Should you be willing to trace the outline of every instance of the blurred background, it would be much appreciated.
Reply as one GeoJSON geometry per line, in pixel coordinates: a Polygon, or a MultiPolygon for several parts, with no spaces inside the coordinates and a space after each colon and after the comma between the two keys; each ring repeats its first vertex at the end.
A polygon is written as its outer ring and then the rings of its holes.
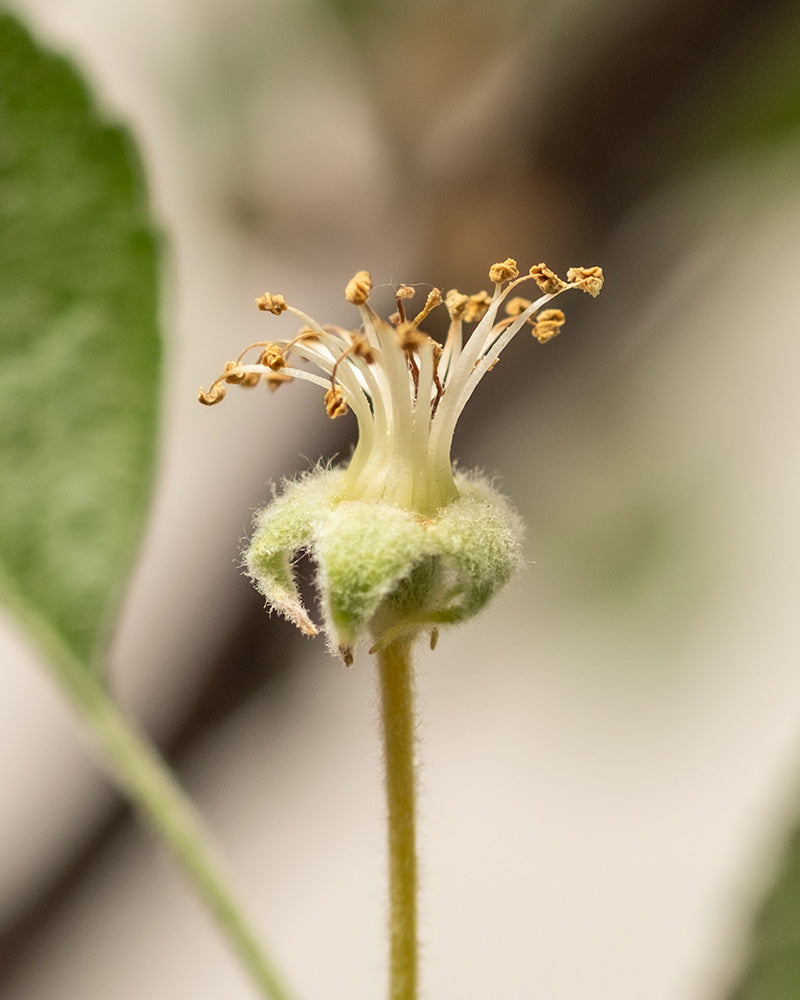
{"type": "MultiPolygon", "coordinates": [[[[409,0],[171,0],[17,0],[9,5],[42,40],[75,59],[109,116],[129,123],[141,148],[168,254],[163,318],[167,339],[159,481],[146,537],[113,647],[114,689],[162,745],[217,835],[247,903],[286,976],[304,999],[376,997],[385,990],[383,809],[371,663],[364,653],[350,671],[265,611],[236,565],[253,509],[268,497],[271,483],[351,447],[353,420],[330,422],[313,387],[231,396],[221,408],[201,409],[194,396],[242,346],[267,335],[252,299],[268,288],[324,321],[351,324],[342,287],[363,266],[380,282],[424,282],[476,292],[494,260],[604,266],[607,284],[600,298],[569,297],[565,333],[544,348],[520,336],[463,414],[453,450],[460,464],[494,473],[527,522],[526,570],[484,615],[420,654],[423,989],[426,997],[721,1000],[740,974],[752,921],[794,816],[800,761],[800,573],[796,285],[800,264],[800,19],[796,3],[597,0],[409,0]]],[[[2,617],[0,728],[0,993],[6,1000],[243,998],[253,993],[195,899],[100,775],[88,746],[13,620],[2,617]]]]}

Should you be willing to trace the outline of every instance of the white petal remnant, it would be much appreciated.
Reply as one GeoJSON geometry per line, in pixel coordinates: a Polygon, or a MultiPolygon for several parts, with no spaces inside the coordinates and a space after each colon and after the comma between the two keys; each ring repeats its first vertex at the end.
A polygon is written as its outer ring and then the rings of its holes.
{"type": "Polygon", "coordinates": [[[282,295],[267,292],[256,301],[259,309],[277,316],[291,312],[303,326],[293,339],[251,343],[198,398],[208,406],[222,401],[227,385],[252,386],[262,381],[271,389],[299,378],[325,389],[324,406],[332,419],[352,410],[358,423],[358,442],[346,470],[319,470],[291,485],[258,515],[255,536],[245,556],[248,572],[271,606],[309,635],[316,631],[299,599],[292,572],[292,559],[301,550],[309,550],[317,563],[322,609],[329,640],[348,661],[356,640],[367,630],[378,644],[396,633],[460,620],[476,612],[507,579],[518,558],[518,521],[500,496],[482,480],[454,476],[450,452],[457,419],[478,384],[516,334],[527,325],[542,344],[557,334],[565,323],[562,310],[544,307],[557,295],[572,287],[597,295],[604,279],[600,267],[571,268],[565,282],[541,262],[521,277],[515,260],[508,258],[488,270],[495,290],[468,295],[433,288],[420,312],[409,319],[405,304],[415,292],[404,284],[396,292],[397,313],[385,321],[368,304],[373,281],[367,271],[359,271],[347,285],[344,297],[360,311],[361,327],[355,331],[323,325],[286,302],[282,295]],[[428,315],[444,302],[451,322],[444,344],[438,343],[419,328],[428,315]],[[534,282],[541,294],[534,300],[508,295],[524,282],[534,282]]]}

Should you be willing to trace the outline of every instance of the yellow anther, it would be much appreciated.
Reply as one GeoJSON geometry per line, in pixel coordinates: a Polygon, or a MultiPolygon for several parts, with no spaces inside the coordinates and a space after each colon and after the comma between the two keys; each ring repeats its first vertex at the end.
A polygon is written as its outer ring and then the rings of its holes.
{"type": "Polygon", "coordinates": [[[347,285],[345,291],[345,297],[347,301],[355,305],[362,305],[367,302],[372,285],[371,276],[365,269],[356,273],[347,285]]]}
{"type": "Polygon", "coordinates": [[[542,262],[531,267],[529,273],[534,279],[543,293],[548,294],[556,294],[565,288],[566,283],[553,272],[546,264],[542,262]]]}
{"type": "Polygon", "coordinates": [[[255,301],[259,310],[269,312],[277,316],[286,310],[287,306],[283,296],[280,294],[266,292],[255,301]]]}
{"type": "Polygon", "coordinates": [[[350,347],[351,353],[357,357],[361,358],[368,364],[373,364],[375,361],[374,351],[368,339],[365,335],[358,333],[351,334],[351,343],[350,347]]]}
{"type": "Polygon", "coordinates": [[[540,312],[537,316],[533,331],[533,336],[541,343],[545,343],[558,334],[565,322],[565,314],[559,309],[548,309],[540,312]]]}
{"type": "Polygon", "coordinates": [[[261,378],[260,373],[254,372],[246,373],[239,384],[244,388],[251,388],[257,385],[261,378]]]}
{"type": "Polygon", "coordinates": [[[225,363],[223,373],[224,381],[229,384],[239,385],[243,383],[247,374],[238,370],[238,366],[236,362],[229,361],[225,363]]]}
{"type": "Polygon", "coordinates": [[[442,302],[442,297],[440,289],[434,287],[428,295],[425,305],[421,311],[414,318],[412,322],[413,326],[418,326],[434,308],[438,307],[442,302]]]}
{"type": "Polygon", "coordinates": [[[602,268],[598,266],[591,267],[571,267],[567,273],[567,280],[578,288],[588,293],[594,297],[598,295],[603,285],[604,278],[602,268]]]}
{"type": "Polygon", "coordinates": [[[490,280],[497,284],[501,284],[507,281],[516,279],[519,274],[516,261],[508,257],[504,262],[494,264],[490,269],[489,274],[490,280]]]}
{"type": "Polygon", "coordinates": [[[400,285],[396,291],[396,299],[409,299],[413,298],[415,294],[415,290],[412,286],[406,285],[400,285]]]}
{"type": "Polygon", "coordinates": [[[476,322],[483,318],[492,300],[490,294],[483,290],[468,297],[468,301],[462,318],[469,323],[476,322]]]}
{"type": "Polygon", "coordinates": [[[445,299],[445,304],[451,319],[454,321],[462,318],[470,300],[469,295],[458,292],[455,288],[447,292],[445,299]]]}
{"type": "Polygon", "coordinates": [[[340,389],[337,385],[332,385],[325,395],[324,402],[327,414],[332,420],[348,412],[348,407],[346,402],[340,389]]]}
{"type": "Polygon", "coordinates": [[[278,371],[285,366],[286,361],[280,346],[273,343],[269,343],[265,347],[261,356],[259,363],[269,368],[273,371],[278,371]]]}
{"type": "Polygon", "coordinates": [[[226,391],[224,386],[220,383],[215,383],[207,393],[201,386],[198,395],[198,400],[202,405],[211,406],[217,404],[225,397],[226,391]]]}
{"type": "Polygon", "coordinates": [[[274,372],[263,377],[267,387],[271,393],[275,391],[282,385],[293,381],[293,377],[281,372],[274,372]]]}
{"type": "Polygon", "coordinates": [[[505,306],[505,311],[508,316],[513,317],[517,317],[531,305],[531,301],[522,297],[514,297],[507,302],[505,306]]]}
{"type": "Polygon", "coordinates": [[[416,350],[429,340],[428,336],[417,329],[416,325],[409,323],[402,323],[396,328],[397,340],[399,345],[405,352],[412,352],[416,350]]]}

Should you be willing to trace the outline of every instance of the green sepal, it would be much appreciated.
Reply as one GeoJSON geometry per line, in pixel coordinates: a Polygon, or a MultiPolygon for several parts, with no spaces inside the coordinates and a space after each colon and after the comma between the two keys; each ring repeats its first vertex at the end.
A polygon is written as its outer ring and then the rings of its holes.
{"type": "Polygon", "coordinates": [[[444,624],[466,620],[481,610],[499,589],[507,583],[521,564],[521,550],[522,524],[511,504],[486,481],[475,475],[462,476],[456,478],[459,497],[440,511],[437,519],[430,529],[445,566],[449,597],[438,611],[434,611],[431,621],[444,624]]]}
{"type": "Polygon", "coordinates": [[[247,574],[272,610],[285,617],[307,635],[315,635],[318,631],[302,603],[293,572],[293,562],[303,550],[310,548],[317,523],[334,507],[343,477],[343,470],[319,468],[294,481],[285,483],[283,491],[255,515],[253,538],[244,554],[244,564],[247,574]]]}
{"type": "MultiPolygon", "coordinates": [[[[342,502],[319,528],[314,546],[314,556],[318,566],[318,582],[329,633],[333,645],[347,658],[351,649],[366,630],[371,619],[383,601],[392,594],[419,563],[434,554],[430,534],[414,513],[389,504],[360,501],[342,502]]],[[[427,596],[419,594],[421,602],[427,596]]]]}

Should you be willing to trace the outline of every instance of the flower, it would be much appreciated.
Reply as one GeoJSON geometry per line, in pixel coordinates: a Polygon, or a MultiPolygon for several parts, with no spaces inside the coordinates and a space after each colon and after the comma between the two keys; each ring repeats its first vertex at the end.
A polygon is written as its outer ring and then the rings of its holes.
{"type": "Polygon", "coordinates": [[[368,630],[377,645],[403,632],[430,629],[471,616],[508,580],[519,560],[519,521],[507,503],[483,478],[454,473],[450,453],[457,419],[477,386],[515,335],[527,324],[542,344],[557,334],[565,323],[562,310],[544,307],[563,291],[575,287],[597,296],[604,279],[600,267],[570,268],[565,282],[541,262],[521,277],[515,261],[510,258],[489,268],[494,291],[469,295],[432,289],[420,311],[410,319],[404,306],[415,290],[403,284],[396,292],[397,311],[387,322],[368,303],[373,281],[367,271],[359,271],[346,286],[345,298],[360,310],[361,326],[356,331],[323,325],[287,303],[281,294],[266,293],[255,301],[260,309],[277,316],[289,311],[304,325],[292,339],[250,344],[198,398],[206,406],[220,402],[229,384],[251,387],[263,381],[271,389],[298,378],[324,388],[324,404],[331,419],[353,410],[358,424],[358,440],[347,469],[319,469],[292,483],[256,516],[256,530],[245,556],[246,569],[272,609],[286,616],[308,635],[317,631],[300,600],[292,571],[292,559],[304,549],[314,557],[326,631],[332,646],[349,662],[355,642],[368,630]],[[444,344],[439,344],[420,328],[429,313],[444,303],[451,321],[444,344]],[[533,281],[541,293],[534,301],[508,294],[523,283],[533,281]]]}

